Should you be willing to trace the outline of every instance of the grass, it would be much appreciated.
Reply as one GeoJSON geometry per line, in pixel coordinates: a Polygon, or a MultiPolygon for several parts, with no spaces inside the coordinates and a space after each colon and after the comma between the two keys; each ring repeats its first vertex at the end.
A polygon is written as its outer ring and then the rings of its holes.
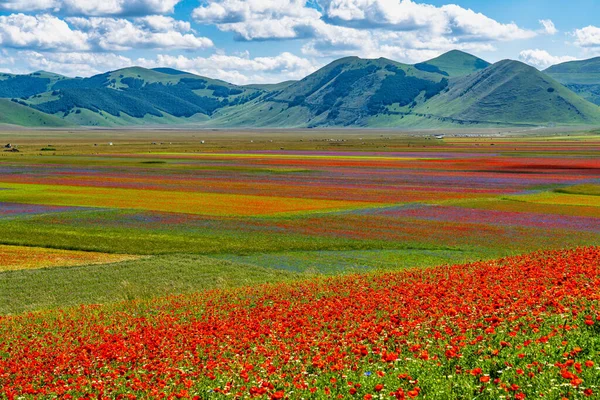
{"type": "Polygon", "coordinates": [[[516,196],[511,197],[511,199],[529,203],[559,205],[567,205],[587,207],[600,207],[600,198],[596,195],[591,195],[589,191],[593,189],[580,188],[582,189],[574,189],[574,191],[569,191],[568,189],[556,190],[553,192],[546,192],[535,194],[516,196]]]}
{"type": "Polygon", "coordinates": [[[165,255],[112,264],[59,268],[13,271],[0,273],[0,314],[14,314],[29,311],[86,304],[109,303],[134,299],[146,299],[167,294],[183,294],[218,288],[229,288],[296,279],[302,276],[291,272],[243,264],[196,255],[165,255]]]}
{"type": "MultiPolygon", "coordinates": [[[[2,244],[35,246],[71,250],[79,250],[123,254],[135,254],[148,255],[181,253],[204,254],[221,254],[225,253],[246,254],[258,252],[267,253],[283,251],[342,250],[404,247],[407,243],[393,243],[375,239],[359,240],[349,238],[320,236],[295,233],[283,233],[277,234],[267,231],[241,229],[243,226],[227,226],[225,220],[222,226],[197,227],[188,229],[164,226],[153,229],[146,227],[140,222],[141,227],[131,226],[112,226],[108,223],[109,217],[119,218],[119,214],[109,212],[105,221],[92,218],[75,218],[69,221],[66,215],[55,216],[46,215],[24,219],[0,220],[0,229],[2,233],[0,240],[2,244]]],[[[420,248],[432,248],[432,246],[415,243],[420,248]]]]}
{"type": "Polygon", "coordinates": [[[212,289],[220,289],[313,278],[320,276],[361,272],[376,272],[394,271],[411,267],[429,267],[497,257],[500,253],[466,250],[405,249],[401,250],[366,250],[260,253],[245,256],[229,255],[206,256],[187,254],[173,254],[144,257],[140,259],[107,264],[52,268],[25,269],[0,273],[0,314],[16,314],[24,312],[66,307],[84,304],[102,304],[135,299],[149,299],[160,296],[186,294],[212,289]]]}
{"type": "Polygon", "coordinates": [[[578,185],[572,186],[565,188],[560,188],[555,190],[555,192],[560,193],[580,195],[600,196],[600,184],[585,184],[583,185],[578,185]]]}
{"type": "Polygon", "coordinates": [[[449,264],[465,263],[483,258],[488,259],[497,258],[493,251],[486,252],[482,249],[458,249],[375,249],[359,250],[331,251],[325,250],[313,252],[300,251],[294,252],[260,253],[245,255],[237,255],[227,254],[214,257],[231,261],[256,265],[268,268],[299,273],[339,274],[344,273],[357,273],[377,271],[394,271],[405,268],[416,267],[428,267],[449,264]]]}
{"type": "Polygon", "coordinates": [[[5,124],[33,127],[63,127],[71,125],[57,116],[46,114],[26,106],[13,102],[9,99],[0,99],[0,125],[5,124]]]}

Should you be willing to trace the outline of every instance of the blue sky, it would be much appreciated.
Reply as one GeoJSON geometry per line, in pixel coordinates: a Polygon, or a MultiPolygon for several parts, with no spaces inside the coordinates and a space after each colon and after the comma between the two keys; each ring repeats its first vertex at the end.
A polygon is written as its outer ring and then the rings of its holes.
{"type": "Polygon", "coordinates": [[[368,58],[385,57],[407,63],[423,61],[453,49],[459,49],[493,62],[506,58],[520,60],[541,69],[557,63],[600,55],[600,6],[598,0],[458,0],[454,1],[434,0],[420,1],[402,0],[0,0],[0,71],[25,73],[43,69],[71,76],[87,76],[132,65],[148,67],[167,66],[241,84],[299,79],[336,58],[352,55],[368,58]]]}

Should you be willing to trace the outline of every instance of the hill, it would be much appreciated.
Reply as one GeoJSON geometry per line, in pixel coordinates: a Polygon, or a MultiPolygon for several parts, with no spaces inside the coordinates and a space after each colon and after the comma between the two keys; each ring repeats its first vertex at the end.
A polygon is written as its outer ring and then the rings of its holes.
{"type": "Polygon", "coordinates": [[[431,60],[421,63],[415,64],[415,67],[420,70],[430,72],[436,72],[449,77],[455,77],[464,76],[486,68],[491,65],[490,63],[472,55],[458,50],[453,50],[431,60]]]}
{"type": "Polygon", "coordinates": [[[535,124],[592,124],[600,122],[600,108],[586,101],[550,77],[532,67],[517,61],[504,60],[474,74],[452,81],[448,89],[425,104],[418,106],[414,111],[423,113],[452,118],[460,120],[500,123],[535,124]]]}
{"type": "Polygon", "coordinates": [[[0,98],[25,98],[43,93],[49,90],[58,82],[64,80],[68,80],[69,78],[56,74],[43,71],[40,71],[25,75],[14,75],[12,74],[0,73],[0,98]]]}
{"type": "Polygon", "coordinates": [[[230,126],[287,126],[291,127],[338,126],[368,126],[370,118],[385,111],[391,106],[406,107],[413,103],[425,101],[442,91],[448,84],[448,78],[440,74],[422,71],[410,65],[403,64],[382,58],[372,60],[349,57],[335,61],[303,79],[279,90],[272,91],[254,101],[232,109],[225,109],[217,113],[211,124],[230,126]]]}
{"type": "Polygon", "coordinates": [[[579,61],[573,61],[560,64],[548,68],[544,72],[587,100],[600,106],[600,57],[579,61]]]}
{"type": "Polygon", "coordinates": [[[50,115],[44,113],[17,102],[18,100],[0,99],[0,124],[6,124],[23,126],[28,127],[61,127],[70,125],[68,122],[58,117],[50,115]]]}
{"type": "Polygon", "coordinates": [[[218,109],[244,103],[262,94],[262,90],[240,87],[221,81],[169,69],[152,70],[139,67],[131,67],[85,78],[62,79],[48,83],[47,91],[37,93],[28,97],[22,97],[23,103],[41,112],[62,118],[71,123],[79,125],[104,126],[144,124],[178,124],[205,121],[218,109]]]}

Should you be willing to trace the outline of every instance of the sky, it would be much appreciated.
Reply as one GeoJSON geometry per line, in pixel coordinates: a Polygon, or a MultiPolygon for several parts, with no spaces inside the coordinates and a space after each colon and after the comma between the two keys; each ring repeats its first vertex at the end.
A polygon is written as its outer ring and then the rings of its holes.
{"type": "Polygon", "coordinates": [[[491,62],[508,58],[521,61],[542,69],[561,62],[600,56],[600,0],[429,0],[425,1],[397,0],[0,0],[0,72],[27,73],[44,70],[71,76],[86,76],[135,65],[149,68],[170,67],[238,84],[271,83],[302,78],[337,58],[348,56],[367,58],[384,57],[404,63],[422,62],[454,49],[463,50],[491,62]]]}

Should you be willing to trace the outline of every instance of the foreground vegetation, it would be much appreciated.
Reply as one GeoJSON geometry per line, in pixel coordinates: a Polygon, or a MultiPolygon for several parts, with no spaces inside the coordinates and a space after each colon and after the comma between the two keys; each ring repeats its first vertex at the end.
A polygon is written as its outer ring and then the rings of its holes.
{"type": "Polygon", "coordinates": [[[394,273],[357,275],[156,299],[149,302],[127,302],[109,306],[89,306],[0,319],[0,389],[6,398],[62,397],[93,398],[272,398],[431,398],[442,399],[469,398],[524,398],[572,399],[594,397],[600,392],[600,316],[599,312],[600,248],[590,247],[567,251],[548,252],[450,267],[410,270],[394,273]]]}

